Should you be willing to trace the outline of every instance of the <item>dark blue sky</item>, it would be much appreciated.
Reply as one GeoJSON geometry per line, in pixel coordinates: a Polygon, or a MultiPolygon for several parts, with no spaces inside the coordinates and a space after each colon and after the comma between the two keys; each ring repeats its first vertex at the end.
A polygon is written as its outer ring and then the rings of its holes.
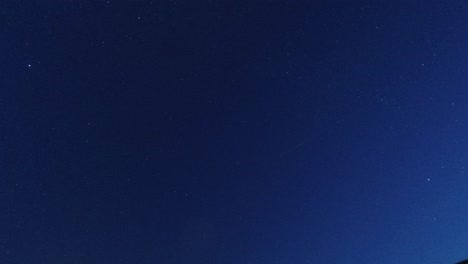
{"type": "Polygon", "coordinates": [[[3,1],[0,5],[0,175],[0,263],[12,264],[87,263],[92,264],[149,263],[251,263],[452,263],[468,256],[468,88],[468,10],[463,1],[407,1],[403,2],[315,1],[88,1],[68,0],[64,1],[3,1]]]}

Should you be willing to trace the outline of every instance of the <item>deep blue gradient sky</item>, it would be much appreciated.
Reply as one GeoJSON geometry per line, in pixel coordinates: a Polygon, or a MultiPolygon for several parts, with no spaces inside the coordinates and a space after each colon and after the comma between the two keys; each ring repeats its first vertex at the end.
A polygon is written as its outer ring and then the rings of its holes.
{"type": "Polygon", "coordinates": [[[3,1],[0,5],[0,244],[0,263],[13,264],[128,264],[221,263],[225,264],[348,263],[452,263],[468,257],[468,9],[464,1],[340,2],[254,0],[250,1],[103,1],[3,1]]]}

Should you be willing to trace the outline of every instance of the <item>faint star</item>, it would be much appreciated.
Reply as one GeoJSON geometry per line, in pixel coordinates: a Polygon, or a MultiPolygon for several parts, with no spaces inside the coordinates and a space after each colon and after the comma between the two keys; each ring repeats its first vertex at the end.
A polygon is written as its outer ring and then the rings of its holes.
{"type": "Polygon", "coordinates": [[[30,64],[26,65],[30,68],[33,66],[30,64]]]}

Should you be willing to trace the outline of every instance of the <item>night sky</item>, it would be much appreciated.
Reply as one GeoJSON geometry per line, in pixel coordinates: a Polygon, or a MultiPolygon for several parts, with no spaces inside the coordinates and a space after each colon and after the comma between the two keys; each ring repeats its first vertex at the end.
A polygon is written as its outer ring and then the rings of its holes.
{"type": "Polygon", "coordinates": [[[465,1],[384,1],[378,2],[342,1],[209,0],[197,1],[83,1],[79,0],[21,1],[8,0],[0,2],[0,234],[0,263],[10,264],[192,264],[401,263],[453,263],[468,257],[468,7],[465,1]]]}

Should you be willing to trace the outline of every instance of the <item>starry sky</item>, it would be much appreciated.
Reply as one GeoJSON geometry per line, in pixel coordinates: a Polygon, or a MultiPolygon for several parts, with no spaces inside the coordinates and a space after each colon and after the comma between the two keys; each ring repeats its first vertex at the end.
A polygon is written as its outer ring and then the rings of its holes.
{"type": "Polygon", "coordinates": [[[453,263],[468,257],[468,48],[468,9],[465,1],[279,1],[275,0],[133,1],[15,1],[9,0],[0,2],[0,246],[0,263],[11,264],[88,264],[221,263],[226,264],[341,263],[453,263]]]}

